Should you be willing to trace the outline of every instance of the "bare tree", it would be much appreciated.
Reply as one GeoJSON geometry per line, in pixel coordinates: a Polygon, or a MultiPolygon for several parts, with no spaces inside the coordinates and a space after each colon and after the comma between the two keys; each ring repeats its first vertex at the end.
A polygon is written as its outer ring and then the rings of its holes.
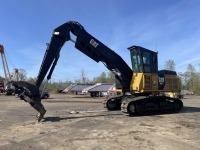
{"type": "Polygon", "coordinates": [[[86,75],[87,77],[85,70],[83,68],[81,71],[81,81],[84,85],[85,83],[86,85],[87,79],[86,75]]]}
{"type": "Polygon", "coordinates": [[[27,72],[23,69],[18,69],[18,77],[19,81],[25,81],[27,78],[27,72]]]}
{"type": "Polygon", "coordinates": [[[174,60],[169,59],[169,61],[168,59],[165,63],[165,69],[168,70],[175,71],[175,67],[176,65],[174,61],[174,60]]]}

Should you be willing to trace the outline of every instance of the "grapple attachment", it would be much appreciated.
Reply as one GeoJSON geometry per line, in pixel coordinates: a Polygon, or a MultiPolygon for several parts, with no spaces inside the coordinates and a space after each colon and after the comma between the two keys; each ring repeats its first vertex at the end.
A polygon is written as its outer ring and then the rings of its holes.
{"type": "Polygon", "coordinates": [[[44,108],[44,107],[41,102],[40,92],[38,87],[27,82],[23,81],[19,81],[17,82],[12,82],[12,84],[15,88],[20,98],[29,103],[33,108],[39,112],[38,116],[37,114],[38,122],[40,122],[44,115],[45,115],[46,111],[44,108]]]}

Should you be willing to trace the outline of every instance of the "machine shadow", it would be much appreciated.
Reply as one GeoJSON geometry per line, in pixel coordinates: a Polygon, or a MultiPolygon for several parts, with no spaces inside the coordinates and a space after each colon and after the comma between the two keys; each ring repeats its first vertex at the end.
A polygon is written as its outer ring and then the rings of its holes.
{"type": "Polygon", "coordinates": [[[184,106],[182,110],[181,109],[180,113],[189,113],[196,112],[200,112],[200,108],[198,107],[184,106]]]}
{"type": "Polygon", "coordinates": [[[123,114],[106,114],[92,115],[81,116],[77,116],[69,117],[71,116],[67,117],[57,117],[59,116],[52,117],[48,117],[42,118],[44,119],[40,122],[59,122],[63,120],[73,119],[86,118],[100,117],[105,116],[122,116],[125,114],[121,113],[123,114]]]}
{"type": "MultiPolygon", "coordinates": [[[[127,116],[122,113],[120,114],[105,114],[93,115],[77,116],[69,117],[71,116],[67,117],[57,117],[59,116],[51,117],[46,117],[40,122],[59,122],[63,120],[72,119],[87,118],[99,117],[106,116],[122,116],[126,117],[127,116]]],[[[195,113],[200,112],[200,108],[198,107],[184,106],[182,110],[179,112],[153,112],[149,113],[139,114],[135,116],[128,116],[131,117],[135,117],[150,116],[164,115],[169,114],[184,113],[195,113]]]]}
{"type": "Polygon", "coordinates": [[[177,111],[173,112],[175,111],[170,111],[156,112],[152,112],[139,114],[134,116],[135,115],[129,117],[135,117],[150,116],[156,116],[160,115],[158,116],[167,115],[165,114],[171,115],[181,113],[179,114],[186,113],[196,113],[200,112],[200,108],[198,107],[184,106],[182,110],[178,112],[177,111]]]}

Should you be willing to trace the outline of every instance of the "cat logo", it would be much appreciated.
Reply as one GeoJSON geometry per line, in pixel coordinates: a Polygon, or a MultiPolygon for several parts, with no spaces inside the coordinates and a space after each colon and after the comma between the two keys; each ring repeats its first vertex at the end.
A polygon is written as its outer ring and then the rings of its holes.
{"type": "Polygon", "coordinates": [[[158,79],[159,86],[159,90],[163,90],[165,86],[165,79],[164,75],[160,75],[158,79]]]}
{"type": "Polygon", "coordinates": [[[98,44],[99,45],[93,38],[92,40],[91,38],[90,43],[93,47],[97,48],[98,44]]]}

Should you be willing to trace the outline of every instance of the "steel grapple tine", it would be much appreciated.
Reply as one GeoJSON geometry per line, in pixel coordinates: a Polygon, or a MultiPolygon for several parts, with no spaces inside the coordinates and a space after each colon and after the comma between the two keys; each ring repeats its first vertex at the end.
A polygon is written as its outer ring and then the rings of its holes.
{"type": "Polygon", "coordinates": [[[17,82],[13,82],[12,85],[16,87],[14,88],[18,88],[20,87],[21,91],[23,87],[23,91],[24,90],[22,94],[23,94],[23,99],[31,105],[35,110],[39,112],[38,117],[37,115],[38,121],[39,123],[44,116],[46,112],[45,108],[44,107],[41,102],[41,99],[39,89],[38,87],[27,82],[23,81],[19,81],[17,82]]]}

